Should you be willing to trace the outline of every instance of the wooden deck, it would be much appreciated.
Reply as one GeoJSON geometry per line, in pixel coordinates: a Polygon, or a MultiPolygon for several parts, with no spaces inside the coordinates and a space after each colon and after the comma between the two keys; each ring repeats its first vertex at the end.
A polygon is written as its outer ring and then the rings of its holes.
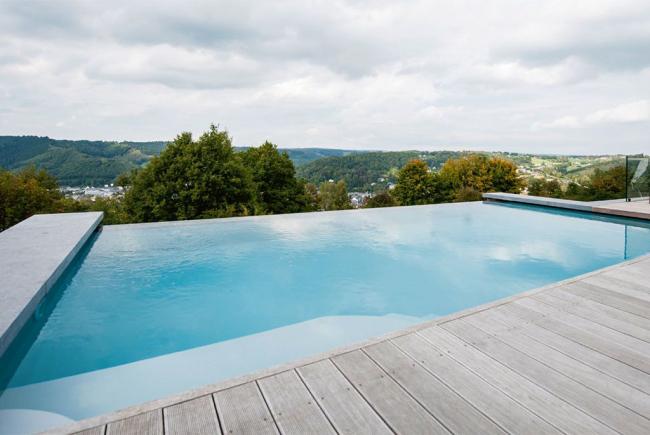
{"type": "Polygon", "coordinates": [[[407,433],[512,433],[593,433],[650,434],[650,255],[646,257],[433,321],[388,337],[289,366],[207,388],[203,390],[83,422],[58,432],[68,433],[81,430],[83,434],[207,434],[407,433]]]}

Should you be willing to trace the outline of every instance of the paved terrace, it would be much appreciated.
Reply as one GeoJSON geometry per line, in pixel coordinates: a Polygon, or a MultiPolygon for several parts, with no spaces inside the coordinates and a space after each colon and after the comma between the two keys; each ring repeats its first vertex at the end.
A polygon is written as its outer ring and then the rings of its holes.
{"type": "Polygon", "coordinates": [[[296,363],[82,422],[52,433],[115,434],[193,434],[428,433],[569,433],[648,434],[650,424],[650,255],[628,262],[436,320],[376,340],[296,363]]]}
{"type": "Polygon", "coordinates": [[[0,356],[4,353],[17,334],[34,312],[40,302],[99,224],[103,216],[102,211],[101,212],[76,213],[36,215],[0,233],[0,308],[0,356]]]}

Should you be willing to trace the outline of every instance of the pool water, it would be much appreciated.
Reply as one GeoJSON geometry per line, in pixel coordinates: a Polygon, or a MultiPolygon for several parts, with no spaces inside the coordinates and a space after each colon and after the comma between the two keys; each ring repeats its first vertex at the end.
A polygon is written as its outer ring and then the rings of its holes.
{"type": "Polygon", "coordinates": [[[633,258],[650,251],[650,223],[528,206],[476,202],[470,203],[139,225],[107,226],[88,243],[0,363],[1,383],[0,409],[32,409],[79,419],[167,395],[345,345],[633,258]]]}

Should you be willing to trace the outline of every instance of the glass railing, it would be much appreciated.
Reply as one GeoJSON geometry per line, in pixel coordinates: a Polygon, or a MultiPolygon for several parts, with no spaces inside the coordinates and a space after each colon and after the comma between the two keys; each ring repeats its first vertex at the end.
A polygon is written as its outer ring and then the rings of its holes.
{"type": "Polygon", "coordinates": [[[650,157],[643,155],[637,155],[633,156],[626,156],[626,201],[636,201],[643,200],[650,201],[650,157]]]}

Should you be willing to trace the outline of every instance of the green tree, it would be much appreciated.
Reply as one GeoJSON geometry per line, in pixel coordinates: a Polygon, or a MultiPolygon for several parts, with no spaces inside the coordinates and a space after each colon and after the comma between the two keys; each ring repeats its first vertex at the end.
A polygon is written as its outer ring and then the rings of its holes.
{"type": "Polygon", "coordinates": [[[305,193],[307,200],[307,211],[316,211],[320,209],[320,196],[318,191],[318,187],[312,183],[307,183],[304,185],[305,193]]]}
{"type": "Polygon", "coordinates": [[[182,133],[146,166],[134,175],[131,186],[125,194],[125,207],[132,220],[140,222],[234,216],[254,213],[254,185],[251,173],[244,165],[241,158],[233,149],[231,139],[226,131],[221,131],[213,124],[197,141],[193,141],[191,133],[182,133]]]}
{"type": "Polygon", "coordinates": [[[528,194],[533,196],[537,196],[557,198],[561,198],[565,195],[560,184],[557,180],[547,180],[534,178],[528,181],[528,194]]]}
{"type": "Polygon", "coordinates": [[[590,177],[588,190],[590,198],[589,199],[593,201],[598,200],[617,199],[625,197],[625,186],[626,182],[625,173],[625,166],[621,165],[606,170],[596,169],[590,177]]]}
{"type": "Polygon", "coordinates": [[[393,192],[394,196],[400,204],[407,205],[428,204],[442,201],[443,193],[443,189],[437,174],[431,172],[426,163],[421,160],[415,159],[410,161],[399,171],[398,176],[397,183],[393,192]]]}
{"type": "Polygon", "coordinates": [[[389,191],[383,191],[369,198],[363,208],[372,208],[391,207],[399,205],[397,201],[389,191]]]}
{"type": "Polygon", "coordinates": [[[448,160],[441,169],[440,176],[455,192],[466,187],[482,193],[498,191],[502,192],[519,193],[525,185],[524,181],[519,175],[517,171],[517,167],[512,161],[498,157],[489,157],[479,154],[474,154],[469,156],[448,160]]]}
{"type": "Polygon", "coordinates": [[[339,210],[350,209],[351,206],[348,195],[345,181],[341,180],[337,182],[325,182],[320,184],[319,193],[321,209],[326,211],[333,210],[339,210]]]}
{"type": "Polygon", "coordinates": [[[8,171],[0,169],[0,232],[35,214],[42,213],[54,213],[64,211],[63,197],[59,190],[56,179],[43,170],[37,170],[32,165],[14,174],[8,171]]]}
{"type": "Polygon", "coordinates": [[[244,163],[252,172],[252,176],[255,186],[257,203],[264,213],[290,213],[308,210],[308,198],[306,194],[304,183],[296,178],[294,166],[287,153],[279,153],[277,146],[267,141],[259,147],[247,149],[242,155],[244,163]]]}

